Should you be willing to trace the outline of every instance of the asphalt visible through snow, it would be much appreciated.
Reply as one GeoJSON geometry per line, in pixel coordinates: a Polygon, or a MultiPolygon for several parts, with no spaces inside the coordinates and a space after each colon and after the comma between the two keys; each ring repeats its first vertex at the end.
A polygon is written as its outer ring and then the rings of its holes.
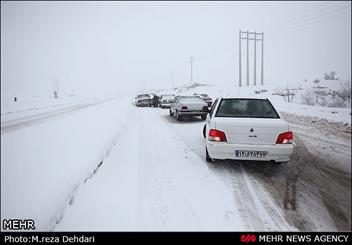
{"type": "Polygon", "coordinates": [[[210,169],[228,184],[233,186],[233,191],[242,209],[241,213],[246,217],[248,224],[252,224],[252,228],[256,229],[262,226],[257,222],[252,220],[255,216],[257,207],[250,195],[247,187],[248,182],[255,186],[262,188],[269,196],[261,194],[264,193],[258,190],[259,200],[265,208],[272,211],[272,215],[278,217],[278,212],[275,208],[281,209],[285,220],[300,231],[349,231],[351,227],[351,137],[350,125],[335,123],[330,123],[324,120],[312,122],[310,117],[299,117],[289,114],[284,114],[284,119],[290,123],[294,133],[296,146],[290,161],[283,164],[243,161],[219,161],[212,163],[206,163],[204,145],[201,139],[201,130],[204,124],[199,118],[183,122],[178,122],[163,112],[161,116],[179,133],[192,150],[201,156],[210,169]],[[193,127],[195,135],[187,135],[185,127],[193,127]],[[267,199],[273,200],[276,204],[274,209],[268,204],[267,199]]]}

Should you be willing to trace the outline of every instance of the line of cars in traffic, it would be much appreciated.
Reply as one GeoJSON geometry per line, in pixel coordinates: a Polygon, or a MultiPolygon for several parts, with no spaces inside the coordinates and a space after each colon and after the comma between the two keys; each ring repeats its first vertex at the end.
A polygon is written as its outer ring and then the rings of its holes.
{"type": "Polygon", "coordinates": [[[213,102],[211,98],[206,94],[200,94],[196,93],[191,96],[187,96],[170,94],[165,94],[159,97],[155,95],[153,98],[142,95],[138,95],[135,102],[137,106],[154,106],[157,100],[157,106],[169,109],[169,114],[171,117],[175,116],[178,121],[182,121],[186,117],[200,116],[202,120],[206,120],[203,130],[203,136],[205,139],[205,157],[208,162],[213,162],[222,159],[264,161],[269,161],[280,163],[289,161],[294,149],[293,135],[288,123],[284,121],[272,104],[267,98],[251,97],[219,97],[213,102]]]}

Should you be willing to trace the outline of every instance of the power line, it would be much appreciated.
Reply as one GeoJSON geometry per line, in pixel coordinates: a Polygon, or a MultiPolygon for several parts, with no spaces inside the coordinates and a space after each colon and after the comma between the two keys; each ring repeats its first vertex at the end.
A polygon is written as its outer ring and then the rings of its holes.
{"type": "Polygon", "coordinates": [[[307,11],[305,11],[299,16],[290,20],[290,18],[287,22],[270,29],[267,31],[272,31],[270,30],[275,29],[282,26],[286,26],[290,24],[292,24],[292,22],[296,22],[297,21],[302,20],[302,18],[307,17],[311,17],[311,15],[315,14],[315,13],[330,9],[331,9],[331,5],[320,5],[317,7],[315,6],[311,8],[307,11]]]}
{"type": "Polygon", "coordinates": [[[321,9],[318,11],[317,12],[316,8],[314,12],[308,11],[304,12],[306,13],[302,15],[290,20],[289,21],[285,23],[272,28],[267,31],[269,32],[274,31],[278,29],[285,28],[288,26],[303,22],[306,22],[312,19],[312,17],[315,18],[327,15],[331,12],[333,12],[337,10],[345,9],[345,7],[341,8],[341,6],[334,6],[339,8],[335,9],[333,7],[329,6],[325,6],[325,11],[321,9]],[[319,13],[319,14],[314,16],[315,13],[319,13]],[[327,9],[327,13],[326,11],[327,9]]]}
{"type": "Polygon", "coordinates": [[[348,8],[345,7],[336,9],[330,9],[330,11],[326,12],[325,12],[322,14],[311,16],[308,18],[303,18],[296,21],[292,21],[287,23],[288,24],[278,26],[270,29],[269,28],[268,32],[274,32],[278,31],[282,29],[286,29],[292,26],[295,27],[296,27],[303,24],[303,25],[321,21],[325,19],[331,18],[331,17],[341,13],[342,12],[347,10],[351,11],[350,10],[350,6],[347,6],[348,8]]]}
{"type": "Polygon", "coordinates": [[[321,25],[332,22],[338,20],[335,18],[339,17],[338,13],[333,14],[335,15],[331,15],[326,17],[322,19],[312,19],[311,21],[303,23],[301,23],[291,27],[287,27],[287,28],[282,30],[278,30],[278,32],[282,34],[283,33],[290,31],[296,31],[304,29],[309,29],[313,27],[317,24],[321,25]]]}

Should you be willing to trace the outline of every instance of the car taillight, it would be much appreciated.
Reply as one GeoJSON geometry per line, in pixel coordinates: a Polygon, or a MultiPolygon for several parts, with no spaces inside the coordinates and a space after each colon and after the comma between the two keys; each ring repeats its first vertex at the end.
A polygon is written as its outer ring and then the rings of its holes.
{"type": "Polygon", "coordinates": [[[182,105],[181,110],[187,110],[189,108],[187,106],[183,106],[182,105]]]}
{"type": "Polygon", "coordinates": [[[218,130],[212,129],[209,132],[209,138],[208,136],[209,141],[226,142],[227,142],[226,136],[224,132],[218,130]]]}
{"type": "Polygon", "coordinates": [[[291,131],[287,131],[289,132],[281,133],[278,137],[276,143],[277,144],[285,144],[292,143],[293,137],[293,133],[291,131]]]}
{"type": "Polygon", "coordinates": [[[207,112],[208,112],[208,106],[203,106],[202,109],[202,111],[207,112]]]}

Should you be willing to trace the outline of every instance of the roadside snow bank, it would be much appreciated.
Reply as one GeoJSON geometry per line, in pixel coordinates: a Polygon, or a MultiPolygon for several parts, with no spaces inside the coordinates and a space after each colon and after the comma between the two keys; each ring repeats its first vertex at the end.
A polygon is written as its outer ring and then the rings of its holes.
{"type": "Polygon", "coordinates": [[[85,178],[89,176],[104,157],[115,135],[119,131],[121,126],[128,118],[130,107],[128,97],[85,108],[76,112],[61,116],[55,120],[50,120],[1,135],[1,207],[2,219],[14,218],[19,219],[34,219],[36,229],[40,231],[51,230],[55,224],[61,220],[63,211],[70,201],[75,191],[85,178]]]}

